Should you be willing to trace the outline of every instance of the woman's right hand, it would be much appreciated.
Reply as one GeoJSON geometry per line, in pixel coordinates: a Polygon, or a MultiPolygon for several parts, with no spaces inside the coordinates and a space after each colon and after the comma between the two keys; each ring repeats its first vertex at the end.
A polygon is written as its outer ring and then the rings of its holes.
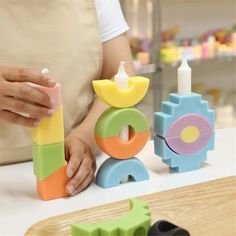
{"type": "Polygon", "coordinates": [[[40,73],[33,72],[27,68],[9,67],[0,66],[0,119],[10,123],[16,124],[27,127],[34,127],[38,126],[41,119],[47,116],[51,116],[53,114],[54,110],[53,111],[54,102],[49,96],[36,88],[32,87],[25,82],[41,85],[42,86],[51,87],[55,86],[56,82],[50,76],[40,73]],[[23,113],[29,115],[27,117],[18,113],[23,113]]]}

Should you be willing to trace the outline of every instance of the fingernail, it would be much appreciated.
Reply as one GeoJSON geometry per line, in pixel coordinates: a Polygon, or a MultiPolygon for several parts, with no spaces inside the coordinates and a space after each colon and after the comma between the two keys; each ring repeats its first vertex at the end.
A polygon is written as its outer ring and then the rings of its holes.
{"type": "Polygon", "coordinates": [[[74,188],[71,184],[67,189],[70,194],[74,191],[74,188]]]}
{"type": "Polygon", "coordinates": [[[54,86],[56,83],[57,82],[53,79],[49,79],[48,82],[49,87],[50,86],[54,86]]]}
{"type": "Polygon", "coordinates": [[[51,116],[52,116],[55,111],[52,109],[51,109],[47,111],[47,114],[51,116]]]}
{"type": "Polygon", "coordinates": [[[37,121],[33,123],[34,127],[38,127],[40,123],[41,122],[37,121]]]}

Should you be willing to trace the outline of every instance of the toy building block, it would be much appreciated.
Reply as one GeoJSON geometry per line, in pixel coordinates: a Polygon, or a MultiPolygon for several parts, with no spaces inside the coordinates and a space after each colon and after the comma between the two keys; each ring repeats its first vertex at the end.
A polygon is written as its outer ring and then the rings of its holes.
{"type": "Polygon", "coordinates": [[[135,105],[142,100],[146,93],[148,89],[149,85],[149,79],[143,77],[137,76],[133,77],[129,77],[129,84],[128,89],[124,91],[119,89],[119,88],[116,82],[109,80],[101,80],[93,81],[93,86],[96,93],[98,97],[102,99],[104,102],[112,107],[121,108],[131,107],[135,105]]]}
{"type": "Polygon", "coordinates": [[[208,150],[212,150],[214,147],[214,111],[209,109],[207,101],[202,101],[199,94],[192,93],[191,95],[184,96],[177,94],[170,94],[169,98],[169,102],[164,102],[162,105],[162,112],[155,113],[154,118],[154,130],[157,136],[154,138],[155,148],[155,153],[161,157],[165,163],[169,165],[173,169],[178,172],[190,171],[192,170],[199,169],[202,161],[206,160],[208,150]]]}
{"type": "Polygon", "coordinates": [[[58,83],[53,87],[46,87],[30,83],[28,83],[30,86],[36,88],[41,91],[45,93],[54,101],[54,105],[53,108],[55,111],[59,108],[62,107],[61,89],[61,85],[58,83]]]}
{"type": "Polygon", "coordinates": [[[149,175],[148,172],[142,162],[136,158],[134,158],[126,160],[119,160],[112,158],[108,158],[100,167],[96,176],[96,184],[101,187],[105,188],[109,188],[114,187],[120,185],[122,178],[125,177],[129,176],[134,182],[143,181],[149,179],[149,175]]]}
{"type": "Polygon", "coordinates": [[[105,222],[94,224],[81,224],[79,223],[71,225],[72,236],[81,236],[79,235],[88,236],[121,236],[119,235],[126,236],[143,236],[147,235],[149,229],[151,224],[151,212],[148,205],[144,202],[134,199],[130,199],[130,210],[127,214],[116,219],[105,222]]]}
{"type": "Polygon", "coordinates": [[[46,179],[42,180],[42,181],[37,178],[37,192],[41,199],[46,200],[50,200],[54,199],[68,196],[67,191],[66,193],[65,187],[68,180],[68,178],[66,174],[66,164],[64,164],[64,165],[49,176],[46,179]]]}
{"type": "Polygon", "coordinates": [[[112,157],[119,159],[126,159],[131,158],[137,154],[145,145],[149,137],[149,127],[148,122],[145,116],[141,112],[134,108],[116,109],[118,108],[109,108],[101,115],[96,124],[95,131],[95,135],[96,141],[100,149],[112,157]],[[119,135],[121,130],[125,126],[131,126],[129,135],[130,137],[128,141],[124,142],[121,140],[119,135]]]}
{"type": "Polygon", "coordinates": [[[39,127],[35,128],[33,128],[31,133],[33,142],[34,142],[39,145],[43,145],[64,142],[64,135],[63,116],[63,108],[61,107],[54,113],[52,117],[47,117],[41,120],[39,127]]]}
{"type": "Polygon", "coordinates": [[[63,142],[61,143],[52,144],[46,145],[38,145],[34,143],[32,143],[33,163],[34,169],[34,173],[38,178],[39,180],[43,180],[49,176],[54,172],[60,168],[65,164],[64,144],[63,142]]]}
{"type": "Polygon", "coordinates": [[[190,236],[190,233],[186,230],[180,227],[169,222],[164,220],[160,220],[160,221],[155,222],[151,227],[148,232],[148,236],[190,236]]]}

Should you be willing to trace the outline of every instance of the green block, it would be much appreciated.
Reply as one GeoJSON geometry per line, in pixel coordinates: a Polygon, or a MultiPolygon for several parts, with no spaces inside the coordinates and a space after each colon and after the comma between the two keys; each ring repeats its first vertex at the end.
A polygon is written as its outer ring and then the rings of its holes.
{"type": "Polygon", "coordinates": [[[138,110],[134,108],[126,108],[122,109],[116,108],[108,108],[99,118],[96,124],[95,131],[96,138],[97,137],[112,137],[119,136],[120,131],[123,127],[127,126],[131,126],[133,128],[134,132],[144,132],[149,130],[149,127],[148,122],[146,118],[143,113],[138,110]]]}
{"type": "Polygon", "coordinates": [[[132,199],[129,201],[130,205],[130,210],[127,214],[116,219],[100,223],[92,224],[81,224],[79,223],[71,225],[72,235],[73,236],[122,236],[147,236],[149,229],[151,225],[151,212],[148,205],[144,202],[136,199],[132,199]]]}
{"type": "Polygon", "coordinates": [[[43,180],[49,176],[57,170],[64,165],[65,161],[64,146],[64,142],[60,143],[45,145],[37,145],[37,144],[33,142],[32,144],[33,164],[34,170],[34,174],[41,180],[43,180]]]}

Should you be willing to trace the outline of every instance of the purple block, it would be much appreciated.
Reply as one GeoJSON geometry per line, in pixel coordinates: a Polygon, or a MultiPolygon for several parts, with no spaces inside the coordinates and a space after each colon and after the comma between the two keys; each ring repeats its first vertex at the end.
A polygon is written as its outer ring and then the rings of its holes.
{"type": "Polygon", "coordinates": [[[168,146],[175,152],[179,154],[186,155],[192,154],[202,149],[210,140],[213,134],[213,130],[208,120],[202,116],[198,114],[189,114],[181,117],[176,120],[169,128],[165,137],[164,138],[168,146]],[[199,137],[192,143],[188,143],[184,142],[181,138],[181,133],[187,126],[192,126],[196,127],[199,131],[200,133],[199,137]]]}

